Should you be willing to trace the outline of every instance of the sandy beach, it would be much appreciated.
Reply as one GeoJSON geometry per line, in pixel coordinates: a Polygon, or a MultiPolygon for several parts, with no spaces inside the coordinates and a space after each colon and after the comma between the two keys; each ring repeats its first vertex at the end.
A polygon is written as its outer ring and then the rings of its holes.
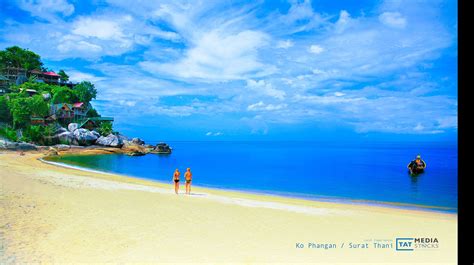
{"type": "MultiPolygon", "coordinates": [[[[47,164],[38,160],[44,155],[40,153],[27,153],[22,157],[16,152],[2,152],[0,156],[1,201],[0,236],[0,264],[32,263],[192,263],[283,263],[331,263],[368,263],[379,264],[398,263],[457,264],[457,215],[439,212],[391,208],[369,205],[322,202],[199,188],[194,188],[191,196],[173,194],[173,186],[135,178],[97,172],[89,172],[47,164]],[[439,243],[437,248],[395,251],[395,238],[436,238],[439,243]],[[393,248],[374,248],[374,242],[393,244],[393,248]],[[308,243],[315,243],[312,249],[308,243]],[[297,247],[300,242],[304,247],[297,247]]],[[[179,192],[184,193],[184,184],[179,192]]]]}

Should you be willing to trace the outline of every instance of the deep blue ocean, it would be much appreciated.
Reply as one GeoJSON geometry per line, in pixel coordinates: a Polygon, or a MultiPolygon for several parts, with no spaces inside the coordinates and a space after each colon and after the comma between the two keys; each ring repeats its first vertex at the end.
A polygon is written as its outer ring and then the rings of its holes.
{"type": "Polygon", "coordinates": [[[159,155],[151,154],[135,157],[119,155],[67,156],[52,159],[55,161],[102,171],[117,173],[170,183],[175,168],[179,168],[182,174],[188,166],[193,171],[193,185],[209,187],[314,199],[333,200],[350,200],[376,202],[400,203],[426,206],[445,211],[457,211],[457,182],[458,172],[457,167],[458,157],[456,144],[434,143],[362,143],[358,144],[303,142],[278,142],[168,142],[173,149],[172,155],[159,155]],[[416,177],[408,175],[407,165],[418,154],[420,154],[427,164],[426,172],[416,177]]]}

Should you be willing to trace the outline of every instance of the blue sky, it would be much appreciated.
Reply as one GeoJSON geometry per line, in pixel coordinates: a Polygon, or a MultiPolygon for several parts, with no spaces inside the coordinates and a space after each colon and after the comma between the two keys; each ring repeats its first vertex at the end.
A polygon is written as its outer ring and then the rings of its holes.
{"type": "Polygon", "coordinates": [[[103,115],[116,117],[115,128],[131,136],[139,136],[149,140],[294,140],[321,139],[454,140],[457,136],[457,1],[169,1],[127,1],[123,0],[85,1],[50,0],[46,1],[7,1],[0,11],[0,48],[16,45],[32,50],[41,55],[46,66],[56,71],[63,68],[74,81],[88,80],[96,84],[99,93],[94,105],[103,115]]]}

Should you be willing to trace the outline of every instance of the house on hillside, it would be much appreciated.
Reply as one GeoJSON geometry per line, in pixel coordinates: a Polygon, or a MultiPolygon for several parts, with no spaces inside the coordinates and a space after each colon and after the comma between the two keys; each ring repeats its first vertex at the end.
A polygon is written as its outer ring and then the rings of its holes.
{"type": "Polygon", "coordinates": [[[79,126],[79,128],[84,128],[89,130],[93,130],[101,126],[99,125],[104,122],[113,122],[114,120],[114,118],[110,117],[90,117],[92,118],[88,118],[80,123],[79,126]]]}
{"type": "Polygon", "coordinates": [[[52,104],[50,108],[50,116],[53,116],[53,114],[57,121],[58,120],[62,122],[70,122],[72,121],[74,117],[74,113],[73,106],[72,104],[64,103],[60,103],[58,104],[52,104]]]}
{"type": "Polygon", "coordinates": [[[44,72],[38,69],[35,69],[28,71],[22,68],[8,67],[2,70],[4,76],[8,79],[10,84],[20,85],[25,82],[28,81],[28,77],[32,76],[36,76],[36,82],[45,83],[55,85],[69,86],[67,87],[72,88],[77,84],[70,82],[65,82],[60,80],[60,76],[53,71],[44,72]]]}
{"type": "Polygon", "coordinates": [[[74,120],[78,121],[80,120],[84,120],[87,116],[87,114],[91,107],[90,104],[88,104],[81,102],[77,102],[72,105],[74,114],[74,120]]]}

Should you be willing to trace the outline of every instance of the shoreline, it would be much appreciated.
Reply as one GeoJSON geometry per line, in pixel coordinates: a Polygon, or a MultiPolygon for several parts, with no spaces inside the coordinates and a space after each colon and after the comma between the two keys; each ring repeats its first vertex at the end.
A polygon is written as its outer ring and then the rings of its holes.
{"type": "Polygon", "coordinates": [[[118,263],[137,262],[160,263],[192,262],[209,263],[312,263],[316,260],[321,263],[364,261],[379,264],[385,262],[397,262],[455,264],[457,247],[456,235],[458,214],[308,200],[270,195],[262,195],[195,187],[191,196],[175,195],[172,185],[144,179],[100,172],[91,172],[51,165],[38,160],[45,154],[29,152],[22,156],[15,152],[0,152],[0,166],[6,169],[0,172],[3,217],[0,221],[1,242],[4,247],[0,256],[0,263],[78,263],[85,262],[118,263]],[[441,242],[439,249],[427,251],[416,251],[408,254],[389,249],[370,249],[360,250],[341,248],[341,243],[355,242],[360,243],[369,240],[385,240],[394,242],[396,237],[436,237],[441,242]],[[295,249],[297,242],[335,243],[339,248],[330,250],[295,249]]]}
{"type": "MultiPolygon", "coordinates": [[[[240,193],[261,196],[269,196],[292,199],[308,201],[323,202],[344,204],[353,205],[358,205],[374,207],[380,207],[392,209],[401,209],[417,211],[421,211],[452,214],[457,215],[458,209],[456,208],[429,205],[415,204],[398,202],[378,201],[359,199],[355,199],[332,196],[305,196],[296,194],[292,196],[290,193],[266,192],[250,190],[242,190],[226,188],[202,186],[193,184],[193,188],[195,187],[201,189],[218,190],[223,192],[240,193]]],[[[102,174],[116,175],[128,178],[132,178],[159,183],[165,185],[171,185],[171,184],[158,180],[123,174],[98,170],[74,165],[46,160],[50,156],[46,155],[38,159],[41,161],[41,162],[75,170],[83,171],[102,174]]],[[[81,152],[74,151],[65,153],[65,155],[84,155],[107,154],[122,154],[107,151],[105,150],[91,149],[95,152],[81,152]]]]}

